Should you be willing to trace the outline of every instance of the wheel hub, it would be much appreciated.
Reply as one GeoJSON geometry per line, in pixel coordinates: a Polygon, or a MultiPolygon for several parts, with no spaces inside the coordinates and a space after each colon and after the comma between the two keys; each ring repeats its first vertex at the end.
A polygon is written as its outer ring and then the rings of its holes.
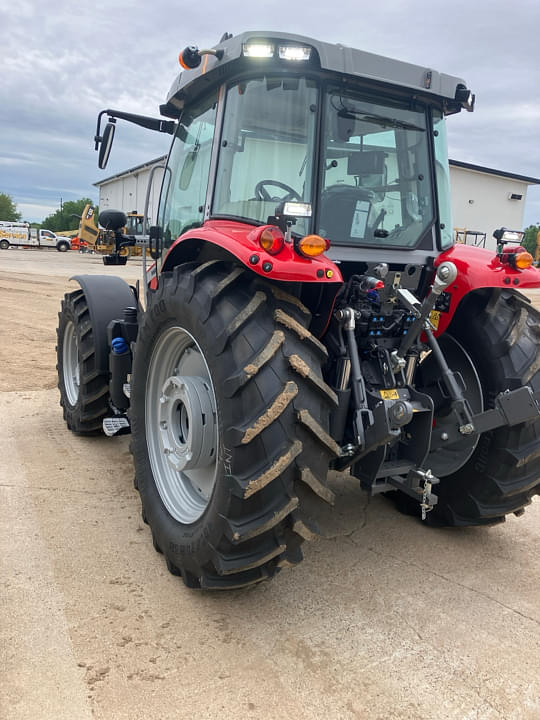
{"type": "Polygon", "coordinates": [[[211,465],[216,460],[216,428],[214,399],[208,381],[201,377],[171,376],[164,381],[159,407],[159,427],[164,454],[172,468],[177,471],[186,471],[211,465]]]}
{"type": "Polygon", "coordinates": [[[219,441],[217,407],[213,383],[203,352],[193,336],[182,327],[173,326],[164,330],[155,343],[148,368],[145,407],[146,438],[149,458],[156,487],[166,509],[173,518],[183,524],[193,523],[202,515],[207,507],[213,492],[218,471],[219,441]]]}
{"type": "MultiPolygon", "coordinates": [[[[435,425],[432,431],[444,441],[448,438],[458,421],[457,416],[450,409],[450,401],[440,383],[440,368],[431,354],[420,366],[420,380],[418,389],[431,396],[435,404],[435,425]]],[[[465,389],[464,395],[474,414],[482,412],[484,408],[481,382],[473,362],[466,350],[455,338],[448,334],[442,336],[439,341],[449,366],[455,372],[459,372],[465,389]]],[[[478,444],[479,436],[475,434],[463,434],[458,441],[452,443],[446,447],[438,445],[436,450],[431,451],[426,462],[434,474],[442,478],[456,472],[468,461],[478,444]]]]}

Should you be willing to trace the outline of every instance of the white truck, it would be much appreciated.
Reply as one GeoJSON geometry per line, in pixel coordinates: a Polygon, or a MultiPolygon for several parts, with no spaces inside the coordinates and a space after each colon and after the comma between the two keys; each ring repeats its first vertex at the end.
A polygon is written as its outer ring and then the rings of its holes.
{"type": "Polygon", "coordinates": [[[57,236],[54,232],[44,229],[31,228],[28,222],[18,222],[0,221],[0,249],[6,250],[12,247],[46,247],[55,248],[60,252],[64,252],[71,249],[71,243],[68,237],[57,236]]]}

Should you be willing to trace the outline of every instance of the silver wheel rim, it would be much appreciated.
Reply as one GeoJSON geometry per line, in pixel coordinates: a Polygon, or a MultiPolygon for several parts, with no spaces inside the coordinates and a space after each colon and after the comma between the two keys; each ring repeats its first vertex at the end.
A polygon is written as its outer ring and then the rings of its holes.
{"type": "Polygon", "coordinates": [[[167,510],[174,519],[183,524],[193,523],[204,513],[210,500],[216,482],[218,449],[218,433],[215,394],[209,370],[200,347],[190,333],[179,327],[170,327],[158,340],[151,355],[146,386],[145,409],[146,439],[152,473],[160,496],[167,510]]]}
{"type": "Polygon", "coordinates": [[[63,354],[63,373],[64,385],[68,401],[74,407],[79,399],[80,381],[80,375],[78,355],[78,344],[74,323],[69,320],[64,331],[63,354]]]}

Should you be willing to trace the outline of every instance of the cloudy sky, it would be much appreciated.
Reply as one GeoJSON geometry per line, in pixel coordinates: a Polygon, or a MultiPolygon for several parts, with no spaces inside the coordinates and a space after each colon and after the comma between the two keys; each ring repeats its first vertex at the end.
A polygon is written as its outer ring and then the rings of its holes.
{"type": "MultiPolygon", "coordinates": [[[[107,107],[156,116],[179,69],[178,52],[189,43],[203,47],[215,44],[226,30],[235,34],[245,30],[268,29],[300,33],[430,67],[465,79],[478,98],[475,113],[459,113],[449,120],[450,158],[540,179],[540,0],[378,0],[341,0],[317,3],[312,0],[257,2],[245,0],[199,2],[115,0],[85,4],[63,0],[48,4],[34,0],[0,0],[0,191],[12,195],[25,220],[40,221],[63,201],[89,196],[97,201],[96,181],[166,153],[171,137],[119,123],[109,166],[100,172],[93,146],[97,113],[107,107]]],[[[524,224],[540,221],[540,186],[529,188],[524,224]]]]}

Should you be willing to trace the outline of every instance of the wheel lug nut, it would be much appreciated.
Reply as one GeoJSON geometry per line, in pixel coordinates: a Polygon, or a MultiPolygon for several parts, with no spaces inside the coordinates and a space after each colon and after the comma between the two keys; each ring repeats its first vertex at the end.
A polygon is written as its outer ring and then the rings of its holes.
{"type": "Polygon", "coordinates": [[[162,395],[159,400],[159,401],[161,404],[165,404],[167,402],[167,398],[163,395],[162,395]]]}

